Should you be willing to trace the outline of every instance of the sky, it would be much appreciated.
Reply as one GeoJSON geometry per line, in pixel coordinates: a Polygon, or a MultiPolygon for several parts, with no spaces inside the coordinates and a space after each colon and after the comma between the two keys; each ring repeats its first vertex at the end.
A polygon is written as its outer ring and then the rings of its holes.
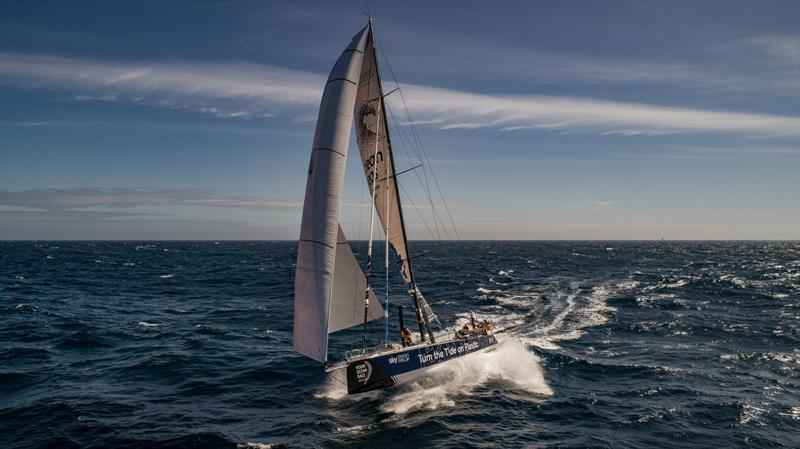
{"type": "MultiPolygon", "coordinates": [[[[800,239],[800,2],[381,2],[367,2],[382,52],[384,90],[402,89],[387,98],[395,119],[390,129],[398,172],[420,162],[407,139],[413,132],[402,106],[405,101],[427,156],[426,167],[400,176],[410,239],[779,239],[800,239]],[[456,227],[437,225],[435,217],[447,215],[436,188],[431,202],[424,193],[422,172],[438,182],[456,227]]],[[[297,240],[313,132],[324,82],[336,58],[366,22],[365,2],[21,2],[0,1],[0,239],[245,240],[297,240]]],[[[368,238],[368,195],[352,137],[340,222],[351,241],[368,238]]]]}

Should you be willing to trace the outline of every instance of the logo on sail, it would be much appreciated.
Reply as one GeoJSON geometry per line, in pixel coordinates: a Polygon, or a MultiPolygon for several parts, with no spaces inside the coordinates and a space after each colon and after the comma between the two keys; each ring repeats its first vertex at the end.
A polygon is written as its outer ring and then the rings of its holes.
{"type": "Polygon", "coordinates": [[[365,384],[370,379],[372,372],[372,367],[370,362],[366,361],[361,364],[355,366],[356,376],[357,381],[365,384]]]}
{"type": "Polygon", "coordinates": [[[358,133],[363,145],[367,143],[373,142],[376,136],[376,132],[372,130],[367,120],[370,115],[376,117],[373,121],[377,122],[377,118],[376,113],[375,107],[370,105],[368,101],[363,101],[358,110],[358,119],[356,123],[358,127],[358,133]]]}

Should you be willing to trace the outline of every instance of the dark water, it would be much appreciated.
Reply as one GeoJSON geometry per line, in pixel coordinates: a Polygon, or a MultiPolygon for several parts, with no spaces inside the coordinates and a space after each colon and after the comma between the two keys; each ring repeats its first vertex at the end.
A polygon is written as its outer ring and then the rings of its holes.
{"type": "MultiPolygon", "coordinates": [[[[471,242],[456,244],[415,243],[412,250],[431,254],[417,261],[418,282],[445,323],[463,320],[468,309],[499,324],[522,323],[495,351],[438,370],[419,383],[363,396],[341,397],[341,386],[291,349],[291,319],[295,244],[283,242],[29,242],[0,244],[0,447],[234,448],[297,447],[799,447],[800,435],[800,245],[796,242],[471,242]]],[[[358,335],[337,335],[336,350],[347,349],[358,335]]],[[[379,336],[381,324],[371,326],[379,336]]]]}

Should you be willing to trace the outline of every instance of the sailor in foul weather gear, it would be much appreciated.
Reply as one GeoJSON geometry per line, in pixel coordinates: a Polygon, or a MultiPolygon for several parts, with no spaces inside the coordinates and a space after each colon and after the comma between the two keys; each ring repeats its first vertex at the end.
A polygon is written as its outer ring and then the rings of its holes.
{"type": "Polygon", "coordinates": [[[482,323],[483,333],[486,334],[487,334],[492,331],[492,325],[487,321],[489,320],[484,320],[483,325],[482,323]]]}
{"type": "Polygon", "coordinates": [[[470,329],[468,324],[465,323],[463,327],[459,330],[456,333],[457,338],[467,338],[472,334],[472,330],[470,329]]]}
{"type": "Polygon", "coordinates": [[[406,347],[412,345],[412,334],[410,330],[406,327],[404,327],[401,331],[401,336],[403,347],[406,347]]]}

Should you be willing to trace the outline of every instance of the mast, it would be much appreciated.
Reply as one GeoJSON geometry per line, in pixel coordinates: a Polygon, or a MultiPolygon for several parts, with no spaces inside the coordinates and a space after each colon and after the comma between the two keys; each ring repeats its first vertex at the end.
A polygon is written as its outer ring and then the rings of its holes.
{"type": "MultiPolygon", "coordinates": [[[[373,165],[372,180],[373,178],[373,191],[371,197],[370,219],[369,236],[367,260],[366,277],[367,283],[364,296],[364,307],[363,338],[364,348],[366,352],[367,340],[367,326],[369,306],[369,300],[371,273],[373,242],[373,237],[374,217],[377,206],[375,200],[378,194],[378,190],[375,186],[377,181],[377,162],[373,165]]],[[[376,137],[373,157],[377,161],[378,149],[378,140],[376,137]]],[[[380,126],[379,122],[376,131],[376,136],[379,132],[380,126]]],[[[388,225],[387,227],[387,243],[388,241],[388,225]]]]}
{"type": "MultiPolygon", "coordinates": [[[[426,332],[432,344],[435,340],[431,328],[430,321],[426,311],[420,305],[417,288],[413,273],[410,254],[408,251],[407,234],[399,192],[393,155],[391,151],[388,160],[391,165],[392,174],[391,179],[393,183],[396,194],[398,205],[398,211],[403,238],[403,244],[405,248],[406,260],[404,260],[408,267],[408,275],[411,282],[411,288],[409,293],[413,296],[417,318],[420,330],[421,339],[424,341],[426,332]]],[[[371,17],[368,24],[372,47],[374,61],[377,69],[376,73],[379,95],[380,108],[384,111],[383,118],[383,123],[387,141],[387,145],[391,150],[391,142],[389,134],[388,119],[385,113],[384,98],[377,55],[375,50],[376,44],[375,33],[371,17]]],[[[389,178],[385,181],[389,182],[389,178]]],[[[388,223],[386,227],[388,230],[388,223]]]]}

